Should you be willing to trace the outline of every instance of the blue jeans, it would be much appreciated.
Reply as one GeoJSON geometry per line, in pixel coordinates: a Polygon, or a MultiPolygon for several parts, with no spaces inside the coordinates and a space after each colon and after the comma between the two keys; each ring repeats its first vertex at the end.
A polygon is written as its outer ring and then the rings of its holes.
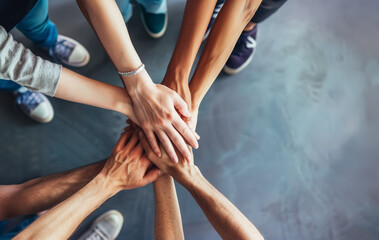
{"type": "Polygon", "coordinates": [[[17,226],[9,232],[5,234],[2,234],[2,233],[6,226],[6,221],[0,221],[0,240],[9,240],[13,238],[19,233],[23,230],[33,222],[37,219],[37,215],[31,215],[23,221],[17,226]]]}
{"type": "MultiPolygon", "coordinates": [[[[147,12],[152,13],[157,13],[155,14],[163,13],[167,12],[167,1],[165,0],[135,0],[145,8],[147,12]]],[[[126,22],[131,18],[132,14],[132,7],[130,3],[130,0],[116,0],[116,2],[123,16],[125,22],[126,22]]]]}
{"type": "MultiPolygon", "coordinates": [[[[53,47],[57,40],[58,32],[55,24],[50,21],[48,17],[48,0],[38,0],[35,5],[32,9],[16,26],[25,36],[41,47],[45,48],[49,48],[53,47]]],[[[21,87],[21,86],[14,82],[9,80],[0,80],[0,89],[11,91],[14,91],[21,87]]]]}

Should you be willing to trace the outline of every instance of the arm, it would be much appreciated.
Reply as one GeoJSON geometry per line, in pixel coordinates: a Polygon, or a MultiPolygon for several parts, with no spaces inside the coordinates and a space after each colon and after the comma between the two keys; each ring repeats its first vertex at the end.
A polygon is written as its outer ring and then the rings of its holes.
{"type": "Polygon", "coordinates": [[[55,95],[55,97],[70,101],[94,106],[119,112],[129,117],[133,121],[138,121],[134,113],[130,96],[126,94],[124,88],[123,88],[105,83],[88,78],[69,70],[63,67],[62,70],[55,95]]]}
{"type": "Polygon", "coordinates": [[[155,239],[158,240],[163,239],[178,239],[176,240],[184,239],[184,236],[178,200],[176,194],[175,185],[173,180],[171,176],[165,175],[162,176],[154,182],[155,209],[155,239]]]}
{"type": "Polygon", "coordinates": [[[49,209],[70,196],[88,183],[100,172],[104,165],[104,161],[103,161],[76,169],[39,178],[34,179],[18,185],[6,185],[0,186],[0,220],[8,219],[12,217],[34,214],[44,210],[49,209]]]}
{"type": "Polygon", "coordinates": [[[262,236],[253,224],[224,196],[205,179],[201,174],[200,170],[194,165],[193,161],[189,162],[181,158],[178,164],[172,164],[163,150],[161,158],[156,157],[152,152],[144,134],[140,134],[140,140],[149,159],[159,168],[165,173],[170,175],[188,190],[197,202],[212,225],[221,237],[223,239],[255,239],[263,240],[262,236]]]}
{"type": "Polygon", "coordinates": [[[48,211],[48,212],[39,218],[14,238],[16,239],[68,239],[73,232],[78,226],[89,214],[100,206],[105,201],[120,191],[143,186],[155,180],[159,177],[160,173],[157,169],[148,170],[151,166],[150,161],[143,157],[143,149],[137,142],[139,137],[131,131],[126,131],[121,137],[115,147],[111,156],[106,162],[100,173],[90,182],[84,187],[72,196],[48,211]]]}
{"type": "Polygon", "coordinates": [[[210,0],[206,1],[200,0],[187,0],[179,36],[174,51],[167,69],[166,74],[162,83],[163,84],[174,90],[184,99],[191,110],[191,95],[188,84],[191,69],[201,44],[217,0],[210,0]]]}
{"type": "Polygon", "coordinates": [[[233,49],[238,39],[244,28],[254,15],[262,0],[246,0],[242,1],[230,0],[226,1],[211,30],[203,52],[190,84],[190,88],[192,99],[192,107],[197,109],[205,95],[225,64],[233,49]]]}
{"type": "Polygon", "coordinates": [[[196,112],[203,98],[221,70],[228,58],[243,29],[253,16],[256,10],[260,4],[262,0],[230,0],[226,1],[212,28],[201,57],[191,81],[188,90],[188,80],[190,71],[203,38],[216,2],[216,1],[187,0],[185,12],[179,37],[164,80],[164,84],[177,91],[186,100],[187,104],[191,106],[191,111],[196,112]]]}
{"type": "MultiPolygon", "coordinates": [[[[161,155],[155,135],[156,134],[173,161],[177,161],[177,157],[172,142],[186,158],[190,159],[190,154],[187,148],[186,141],[192,146],[197,148],[198,144],[194,133],[183,120],[180,116],[190,117],[187,105],[179,95],[170,89],[160,84],[154,84],[147,72],[145,70],[135,75],[121,78],[124,84],[128,93],[132,100],[134,112],[152,147],[157,155],[161,155]]],[[[114,0],[77,0],[80,8],[91,24],[96,32],[100,40],[118,71],[131,71],[140,67],[142,63],[138,55],[135,50],[130,38],[123,18],[114,0]]]]}
{"type": "Polygon", "coordinates": [[[134,121],[139,121],[135,117],[132,107],[132,103],[129,95],[125,93],[123,88],[118,87],[91,79],[85,77],[60,66],[60,65],[42,59],[35,55],[21,44],[14,41],[12,35],[8,34],[0,25],[0,79],[8,79],[13,81],[32,90],[67,100],[112,110],[120,112],[126,115],[134,121]]]}

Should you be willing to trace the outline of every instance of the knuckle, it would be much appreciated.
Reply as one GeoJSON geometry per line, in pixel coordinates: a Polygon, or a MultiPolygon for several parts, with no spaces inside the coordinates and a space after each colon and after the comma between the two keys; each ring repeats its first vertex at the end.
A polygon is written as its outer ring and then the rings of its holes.
{"type": "Polygon", "coordinates": [[[141,122],[141,127],[144,129],[149,129],[150,127],[150,125],[148,121],[144,120],[142,121],[141,122]]]}
{"type": "Polygon", "coordinates": [[[160,126],[164,126],[166,123],[166,119],[163,117],[159,117],[157,120],[157,124],[160,126]]]}

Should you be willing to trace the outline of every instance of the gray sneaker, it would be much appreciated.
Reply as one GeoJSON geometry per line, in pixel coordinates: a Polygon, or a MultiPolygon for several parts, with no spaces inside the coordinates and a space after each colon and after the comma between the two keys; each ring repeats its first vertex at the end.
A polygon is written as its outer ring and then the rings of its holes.
{"type": "Polygon", "coordinates": [[[116,210],[111,210],[99,216],[95,221],[94,221],[92,225],[78,240],[112,240],[116,239],[116,238],[120,232],[123,224],[123,217],[121,213],[116,210]]]}

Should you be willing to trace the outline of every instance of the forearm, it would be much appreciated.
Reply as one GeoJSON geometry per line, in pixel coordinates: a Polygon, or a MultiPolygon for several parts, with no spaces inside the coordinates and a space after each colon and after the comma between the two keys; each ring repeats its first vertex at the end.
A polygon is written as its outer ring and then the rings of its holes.
{"type": "Polygon", "coordinates": [[[188,190],[197,202],[217,232],[218,232],[222,239],[263,239],[262,236],[256,228],[234,205],[202,176],[199,170],[196,170],[189,178],[180,181],[184,187],[188,190]]]}
{"type": "Polygon", "coordinates": [[[192,103],[193,106],[198,107],[205,95],[225,64],[233,49],[238,39],[244,28],[253,16],[257,8],[258,8],[262,0],[249,0],[239,1],[232,0],[230,1],[226,1],[211,30],[204,49],[203,53],[190,83],[190,87],[192,103]]]}
{"type": "Polygon", "coordinates": [[[91,24],[98,36],[102,44],[116,67],[120,71],[130,71],[136,69],[141,65],[141,61],[138,56],[137,52],[135,50],[128,33],[125,22],[117,5],[114,0],[76,0],[84,5],[80,6],[83,12],[83,6],[87,12],[82,13],[89,18],[91,24]]]}
{"type": "Polygon", "coordinates": [[[76,192],[84,186],[96,176],[101,170],[104,165],[104,160],[84,167],[31,180],[19,185],[0,186],[0,220],[18,216],[33,214],[51,208],[76,192]]]}
{"type": "Polygon", "coordinates": [[[105,83],[88,78],[69,70],[63,67],[59,81],[55,97],[70,101],[116,111],[126,115],[134,121],[137,121],[134,114],[130,97],[123,88],[105,83]]]}
{"type": "Polygon", "coordinates": [[[15,239],[28,239],[32,240],[37,239],[68,239],[70,236],[84,219],[104,202],[116,193],[114,189],[107,186],[107,182],[99,175],[75,194],[50,210],[45,214],[34,222],[19,234],[17,235],[15,239]]]}
{"type": "Polygon", "coordinates": [[[165,79],[169,79],[173,81],[176,81],[181,84],[188,84],[188,80],[192,66],[203,39],[205,33],[214,8],[217,0],[210,0],[206,1],[200,0],[187,0],[184,15],[179,36],[171,59],[166,74],[165,79]]]}
{"type": "Polygon", "coordinates": [[[180,210],[175,188],[174,182],[171,176],[166,175],[162,176],[154,182],[155,209],[155,239],[178,239],[176,240],[184,239],[180,210]]]}

